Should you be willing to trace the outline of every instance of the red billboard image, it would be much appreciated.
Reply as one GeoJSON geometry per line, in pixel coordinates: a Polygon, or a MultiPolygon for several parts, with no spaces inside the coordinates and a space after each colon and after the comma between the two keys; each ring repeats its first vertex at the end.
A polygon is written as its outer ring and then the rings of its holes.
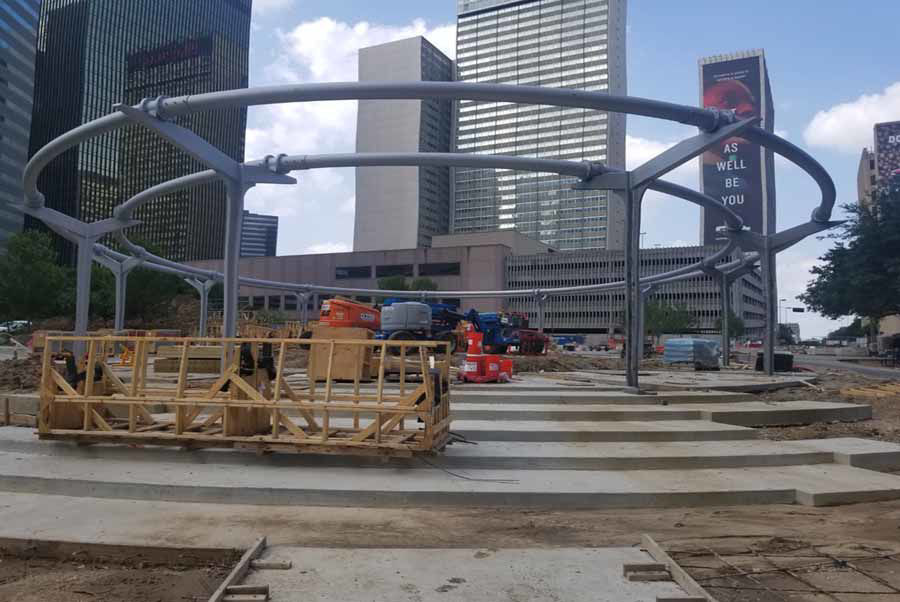
{"type": "MultiPolygon", "coordinates": [[[[753,231],[763,233],[763,196],[762,163],[760,147],[738,136],[727,139],[714,148],[704,153],[702,160],[703,193],[711,196],[742,217],[746,226],[753,231]]],[[[762,89],[759,57],[749,57],[702,65],[703,95],[702,99],[704,108],[716,108],[722,110],[733,110],[740,119],[760,117],[762,89]]],[[[716,228],[724,225],[724,221],[711,212],[705,211],[703,226],[703,242],[708,245],[717,242],[716,228]]]]}

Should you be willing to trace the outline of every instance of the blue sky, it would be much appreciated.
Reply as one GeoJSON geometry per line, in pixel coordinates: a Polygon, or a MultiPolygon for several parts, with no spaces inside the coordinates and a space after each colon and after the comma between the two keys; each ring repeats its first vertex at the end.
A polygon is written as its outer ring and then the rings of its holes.
{"type": "MultiPolygon", "coordinates": [[[[765,49],[773,91],[776,130],[822,162],[836,181],[839,203],[855,201],[857,163],[862,146],[870,145],[873,122],[900,119],[900,74],[897,43],[900,3],[895,0],[875,0],[865,3],[812,0],[759,0],[744,4],[705,0],[630,0],[628,12],[628,82],[629,94],[694,105],[698,104],[697,57],[753,48],[765,49]]],[[[455,44],[455,0],[254,0],[250,85],[352,80],[356,78],[356,51],[360,47],[421,34],[452,56],[455,44]]],[[[260,187],[248,194],[248,209],[281,215],[278,254],[349,250],[352,245],[354,194],[352,169],[302,173],[297,187],[260,187]]],[[[355,102],[311,104],[252,109],[249,118],[247,159],[254,159],[270,153],[324,153],[352,151],[355,137],[355,102]]],[[[644,209],[645,245],[697,244],[700,212],[680,201],[649,196],[644,209]]],[[[779,230],[806,220],[818,200],[817,188],[798,170],[780,161],[776,167],[779,230]]],[[[830,243],[811,238],[779,256],[779,292],[786,305],[800,305],[793,298],[804,290],[809,270],[830,243]]],[[[690,128],[649,119],[628,117],[629,167],[693,132],[690,128]]],[[[800,321],[803,336],[822,335],[839,324],[812,314],[791,314],[800,321]]],[[[672,179],[693,186],[697,184],[697,165],[688,165],[671,175],[672,179]]]]}

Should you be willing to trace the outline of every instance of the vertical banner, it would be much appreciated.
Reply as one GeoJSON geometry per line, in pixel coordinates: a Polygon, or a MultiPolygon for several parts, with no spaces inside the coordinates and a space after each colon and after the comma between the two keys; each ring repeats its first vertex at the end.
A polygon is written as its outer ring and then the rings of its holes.
{"type": "Polygon", "coordinates": [[[886,123],[875,124],[875,147],[876,163],[879,181],[878,186],[886,186],[894,178],[900,178],[900,121],[886,123]]]}
{"type": "MultiPolygon", "coordinates": [[[[749,142],[741,137],[733,137],[724,141],[717,147],[704,153],[701,160],[702,167],[701,180],[702,191],[738,214],[743,218],[745,226],[758,233],[764,233],[765,188],[763,160],[760,146],[749,142]]],[[[742,119],[762,116],[762,99],[765,93],[761,76],[761,56],[752,56],[701,64],[702,107],[732,110],[742,119]]],[[[717,244],[716,228],[724,225],[724,220],[709,210],[704,210],[701,227],[703,244],[717,244]]]]}

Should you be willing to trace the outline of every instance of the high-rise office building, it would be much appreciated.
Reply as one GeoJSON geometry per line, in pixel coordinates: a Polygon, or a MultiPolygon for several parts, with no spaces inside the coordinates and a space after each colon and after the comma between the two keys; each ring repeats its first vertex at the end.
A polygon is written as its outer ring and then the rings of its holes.
{"type": "MultiPolygon", "coordinates": [[[[776,227],[774,165],[774,155],[772,151],[737,136],[724,141],[701,156],[701,190],[741,216],[751,231],[763,234],[774,234],[776,227]]],[[[761,49],[703,58],[699,61],[701,105],[706,108],[733,110],[739,118],[760,117],[760,127],[770,132],[774,132],[774,106],[764,53],[761,49]]],[[[703,245],[721,244],[717,228],[724,225],[724,219],[709,210],[701,212],[701,234],[703,245]]]]}
{"type": "MultiPolygon", "coordinates": [[[[52,139],[89,120],[108,114],[115,103],[136,104],[146,97],[198,94],[247,86],[251,0],[43,0],[40,19],[31,146],[32,153],[52,139]]],[[[49,206],[87,222],[110,217],[114,206],[152,185],[203,169],[200,163],[143,128],[130,126],[91,139],[62,155],[43,171],[39,184],[49,206]]],[[[143,223],[128,233],[173,260],[222,257],[225,222],[225,191],[221,182],[168,195],[141,208],[134,216],[143,223]]],[[[229,109],[178,117],[175,123],[187,127],[236,160],[244,160],[246,109],[229,109]]],[[[60,243],[63,258],[71,261],[71,245],[60,243]]],[[[29,218],[26,227],[39,224],[29,218]]]]}
{"type": "MultiPolygon", "coordinates": [[[[356,169],[356,203],[354,233],[354,249],[360,251],[412,248],[431,245],[431,236],[447,233],[449,228],[450,198],[450,182],[449,167],[361,167],[356,169]]],[[[356,152],[448,152],[451,147],[452,102],[448,100],[360,100],[358,107],[356,152]]],[[[453,62],[422,36],[410,38],[361,49],[359,53],[359,81],[450,81],[453,74],[453,62]]]]}
{"type": "Polygon", "coordinates": [[[257,214],[244,210],[242,223],[240,253],[240,257],[271,257],[276,256],[279,217],[272,215],[257,214]]]}
{"type": "MultiPolygon", "coordinates": [[[[626,94],[626,0],[458,0],[457,76],[460,81],[568,88],[614,94],[626,94]]],[[[558,175],[490,169],[455,169],[452,232],[513,229],[563,250],[621,248],[624,242],[624,206],[606,191],[572,191],[575,179],[558,175]]],[[[625,168],[625,115],[585,109],[460,100],[457,115],[457,151],[464,152],[601,162],[615,168],[625,168]]]]}
{"type": "Polygon", "coordinates": [[[22,202],[22,173],[28,157],[33,90],[34,86],[35,42],[41,0],[3,0],[0,4],[0,254],[5,252],[7,239],[23,229],[23,214],[11,208],[9,204],[22,202]]]}

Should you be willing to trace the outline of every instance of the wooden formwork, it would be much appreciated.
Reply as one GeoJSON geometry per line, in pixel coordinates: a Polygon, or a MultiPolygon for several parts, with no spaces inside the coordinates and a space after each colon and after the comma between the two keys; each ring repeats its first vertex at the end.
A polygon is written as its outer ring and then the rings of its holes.
{"type": "Polygon", "coordinates": [[[404,456],[441,450],[448,442],[450,423],[450,364],[445,342],[302,339],[259,339],[172,337],[49,337],[48,341],[83,342],[88,352],[76,369],[71,358],[63,371],[49,344],[43,356],[38,435],[43,439],[70,439],[85,443],[110,442],[197,447],[242,447],[268,451],[404,456]],[[399,382],[386,386],[385,369],[380,368],[374,390],[362,390],[359,378],[337,390],[332,374],[335,344],[368,347],[385,357],[393,346],[417,364],[415,381],[401,369],[399,382]],[[327,348],[328,365],[324,384],[308,378],[308,385],[289,385],[285,370],[285,358],[299,345],[327,348]],[[178,376],[172,386],[161,385],[147,378],[149,346],[163,342],[180,346],[178,376]],[[220,345],[224,353],[218,375],[192,376],[190,370],[191,348],[196,345],[220,345]],[[135,350],[131,366],[124,370],[108,363],[105,348],[120,343],[132,343],[135,350]],[[165,404],[168,414],[151,414],[146,406],[165,404]]]}

